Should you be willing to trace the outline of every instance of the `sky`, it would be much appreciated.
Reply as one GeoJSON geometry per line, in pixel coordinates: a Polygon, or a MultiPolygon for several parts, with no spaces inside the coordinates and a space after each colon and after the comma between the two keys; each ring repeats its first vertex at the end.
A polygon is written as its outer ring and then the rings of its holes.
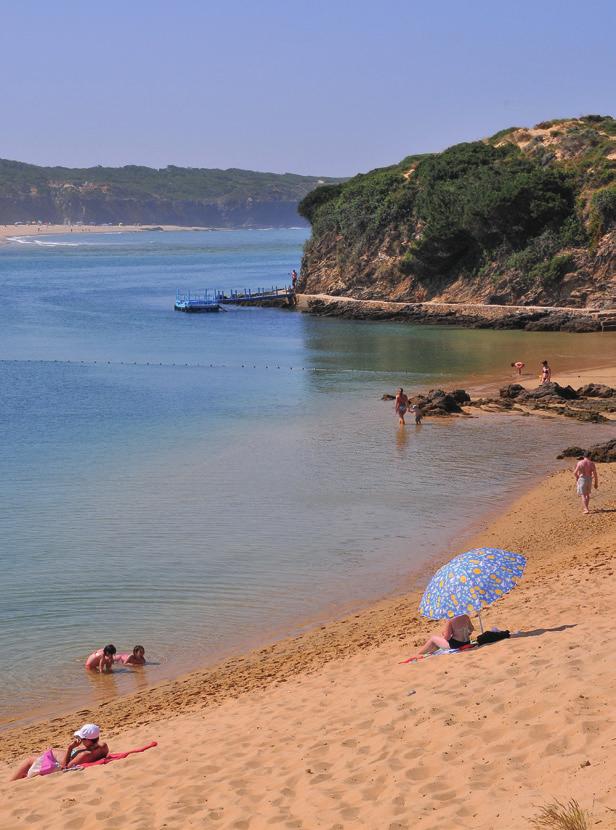
{"type": "Polygon", "coordinates": [[[75,166],[141,164],[152,166],[228,167],[342,177],[399,161],[408,154],[441,150],[456,143],[481,138],[509,126],[526,126],[552,118],[596,113],[616,115],[616,0],[516,0],[508,2],[477,0],[249,0],[110,0],[96,5],[82,0],[19,0],[0,0],[0,157],[48,165],[75,166]]]}

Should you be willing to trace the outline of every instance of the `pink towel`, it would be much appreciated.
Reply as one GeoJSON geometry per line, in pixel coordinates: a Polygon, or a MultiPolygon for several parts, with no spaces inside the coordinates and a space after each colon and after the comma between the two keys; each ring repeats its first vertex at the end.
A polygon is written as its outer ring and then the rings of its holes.
{"type": "Polygon", "coordinates": [[[86,762],[78,766],[83,767],[83,768],[106,764],[116,760],[123,759],[132,754],[140,753],[157,746],[157,742],[155,741],[141,748],[131,750],[119,753],[110,753],[105,757],[94,762],[86,762]]]}

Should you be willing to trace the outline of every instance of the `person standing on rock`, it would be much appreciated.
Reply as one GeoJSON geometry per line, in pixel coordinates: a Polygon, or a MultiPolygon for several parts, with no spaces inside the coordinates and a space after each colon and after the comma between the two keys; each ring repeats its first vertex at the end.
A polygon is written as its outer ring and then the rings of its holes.
{"type": "Polygon", "coordinates": [[[542,363],[540,382],[542,384],[551,383],[551,369],[548,364],[548,360],[544,360],[542,363]]]}
{"type": "Polygon", "coordinates": [[[596,466],[589,456],[589,452],[585,452],[583,456],[579,459],[574,471],[575,478],[577,483],[576,486],[577,494],[581,496],[583,507],[583,514],[590,514],[589,503],[593,481],[594,479],[594,488],[598,490],[598,476],[596,466]]]}
{"type": "Polygon", "coordinates": [[[399,418],[399,423],[401,426],[405,426],[405,422],[404,417],[408,408],[409,401],[407,395],[403,392],[403,388],[399,388],[398,392],[396,396],[394,409],[399,418]]]}

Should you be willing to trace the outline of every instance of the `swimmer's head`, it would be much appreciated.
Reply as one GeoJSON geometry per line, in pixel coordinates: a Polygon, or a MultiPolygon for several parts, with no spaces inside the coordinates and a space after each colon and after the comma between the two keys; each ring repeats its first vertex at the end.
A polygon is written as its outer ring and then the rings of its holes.
{"type": "Polygon", "coordinates": [[[109,644],[104,647],[103,651],[104,655],[109,656],[113,656],[116,652],[116,648],[113,644],[109,644]]]}
{"type": "Polygon", "coordinates": [[[135,645],[133,649],[133,655],[136,657],[144,657],[145,653],[145,648],[141,645],[135,645]]]}

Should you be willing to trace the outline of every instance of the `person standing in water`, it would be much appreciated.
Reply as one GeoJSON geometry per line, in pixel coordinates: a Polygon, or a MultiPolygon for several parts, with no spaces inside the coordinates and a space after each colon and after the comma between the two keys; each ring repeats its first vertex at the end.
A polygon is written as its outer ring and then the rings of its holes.
{"type": "Polygon", "coordinates": [[[519,361],[515,361],[517,362],[511,363],[511,367],[516,369],[517,371],[518,376],[521,376],[522,372],[522,370],[525,366],[524,362],[519,361]]]}
{"type": "Polygon", "coordinates": [[[423,413],[421,409],[417,404],[413,404],[411,408],[415,418],[415,424],[420,425],[423,417],[423,413]]]}
{"type": "Polygon", "coordinates": [[[548,360],[544,360],[542,363],[540,382],[540,384],[545,384],[551,382],[551,369],[548,364],[548,360]]]}
{"type": "Polygon", "coordinates": [[[593,482],[594,479],[594,488],[598,490],[598,476],[596,466],[589,456],[589,452],[585,452],[583,456],[579,459],[574,471],[577,494],[581,496],[584,514],[590,514],[589,503],[593,482]]]}
{"type": "Polygon", "coordinates": [[[396,396],[394,409],[399,418],[399,424],[403,426],[405,425],[404,417],[408,408],[409,401],[407,395],[403,392],[403,388],[399,388],[398,392],[396,396]]]}

